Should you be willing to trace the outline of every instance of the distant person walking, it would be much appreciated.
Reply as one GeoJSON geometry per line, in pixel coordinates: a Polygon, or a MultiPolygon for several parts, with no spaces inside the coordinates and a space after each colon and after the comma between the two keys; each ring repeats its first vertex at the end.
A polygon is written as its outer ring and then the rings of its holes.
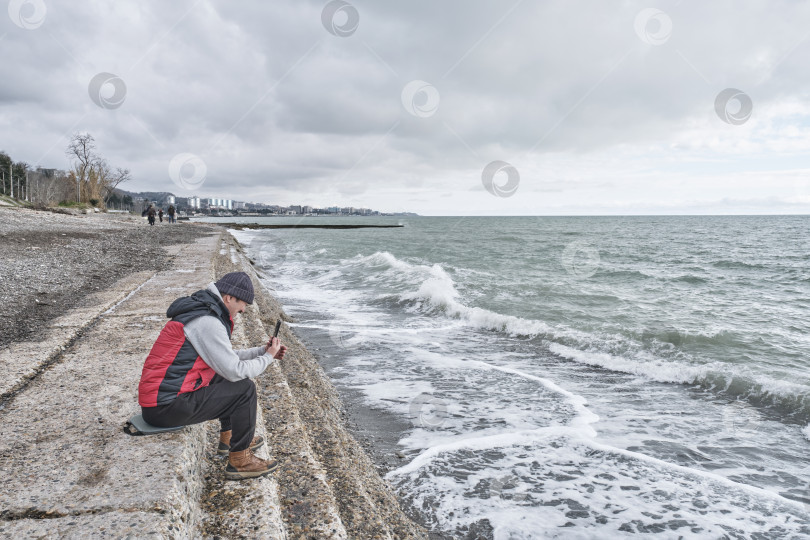
{"type": "Polygon", "coordinates": [[[148,223],[149,221],[150,226],[154,226],[155,222],[156,213],[153,205],[150,205],[147,211],[148,223]]]}
{"type": "Polygon", "coordinates": [[[160,208],[158,213],[160,222],[162,223],[163,221],[163,217],[164,213],[162,208],[160,208]]]}
{"type": "Polygon", "coordinates": [[[168,209],[168,215],[169,223],[176,223],[175,213],[176,213],[175,207],[171,204],[168,209]]]}

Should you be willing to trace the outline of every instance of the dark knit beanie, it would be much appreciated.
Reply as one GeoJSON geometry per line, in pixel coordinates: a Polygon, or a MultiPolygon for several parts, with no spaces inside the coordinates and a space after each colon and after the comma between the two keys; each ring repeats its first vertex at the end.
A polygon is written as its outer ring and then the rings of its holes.
{"type": "Polygon", "coordinates": [[[250,278],[245,272],[232,272],[221,277],[215,284],[221,295],[230,295],[249,304],[253,304],[254,294],[254,289],[250,278]]]}

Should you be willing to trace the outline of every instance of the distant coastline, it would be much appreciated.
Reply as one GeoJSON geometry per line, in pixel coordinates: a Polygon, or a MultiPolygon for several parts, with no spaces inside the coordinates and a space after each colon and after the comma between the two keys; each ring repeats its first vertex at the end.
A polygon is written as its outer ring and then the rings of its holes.
{"type": "Polygon", "coordinates": [[[405,226],[401,224],[391,225],[357,224],[345,224],[341,225],[331,224],[264,224],[242,223],[218,223],[219,225],[233,229],[241,230],[248,229],[282,229],[305,228],[340,229],[378,228],[401,228],[405,226]]]}

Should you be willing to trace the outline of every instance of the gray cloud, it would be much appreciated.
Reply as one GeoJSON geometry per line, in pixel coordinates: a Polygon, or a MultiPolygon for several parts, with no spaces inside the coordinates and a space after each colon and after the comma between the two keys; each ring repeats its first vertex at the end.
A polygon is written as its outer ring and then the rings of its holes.
{"type": "MultiPolygon", "coordinates": [[[[481,168],[492,160],[507,160],[522,170],[521,194],[544,193],[532,206],[540,213],[553,195],[576,189],[583,208],[602,204],[601,185],[609,181],[617,204],[636,205],[632,192],[613,180],[600,180],[597,162],[606,176],[629,174],[652,153],[662,161],[698,163],[709,154],[730,161],[741,147],[762,160],[758,166],[780,171],[789,138],[807,137],[808,110],[786,108],[784,104],[808,102],[808,73],[802,61],[808,51],[809,5],[782,0],[765,5],[751,1],[730,10],[719,4],[656,3],[672,20],[672,35],[660,46],[645,44],[634,32],[634,18],[649,3],[571,3],[411,2],[405,3],[353,2],[361,18],[357,31],[349,37],[334,37],[320,23],[324,2],[227,3],[221,0],[129,4],[92,1],[71,5],[46,0],[47,16],[41,28],[26,31],[0,16],[0,47],[7,69],[0,81],[0,148],[18,159],[50,167],[67,167],[63,152],[70,131],[91,131],[110,162],[133,170],[131,189],[176,189],[167,175],[168,162],[179,152],[192,152],[205,160],[209,174],[200,194],[238,198],[268,197],[267,202],[337,204],[353,198],[384,209],[414,201],[412,210],[430,213],[460,212],[444,195],[479,190],[480,199],[464,199],[470,213],[486,213],[492,201],[480,186],[481,168]],[[744,126],[723,125],[713,112],[715,95],[727,87],[739,88],[752,97],[755,112],[744,126]],[[90,101],[86,85],[99,72],[112,72],[126,81],[127,97],[120,108],[106,111],[90,101]],[[441,100],[434,114],[422,119],[402,107],[401,91],[413,79],[434,85],[441,100]],[[620,153],[625,160],[607,159],[620,153]]],[[[665,172],[646,162],[652,179],[665,172]]],[[[692,173],[712,173],[695,164],[692,173]]],[[[771,201],[764,187],[760,199],[771,201]]]]}

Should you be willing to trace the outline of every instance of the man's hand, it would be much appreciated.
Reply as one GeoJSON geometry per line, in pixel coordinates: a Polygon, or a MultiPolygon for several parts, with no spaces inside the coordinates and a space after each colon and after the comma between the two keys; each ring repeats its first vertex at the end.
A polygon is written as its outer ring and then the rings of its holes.
{"type": "Polygon", "coordinates": [[[266,352],[270,354],[274,359],[282,360],[288,348],[281,344],[280,340],[276,337],[269,340],[266,346],[266,352]]]}

